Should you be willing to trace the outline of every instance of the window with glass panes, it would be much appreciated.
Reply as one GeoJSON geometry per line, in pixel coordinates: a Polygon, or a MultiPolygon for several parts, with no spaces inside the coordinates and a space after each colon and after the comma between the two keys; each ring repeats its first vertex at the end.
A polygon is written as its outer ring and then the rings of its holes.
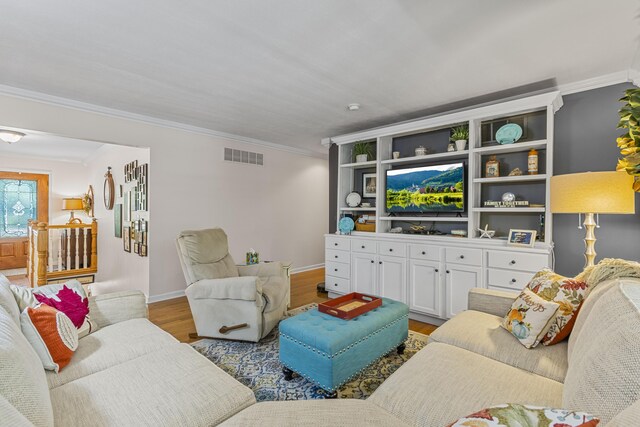
{"type": "Polygon", "coordinates": [[[37,218],[37,181],[32,180],[0,179],[0,238],[15,237],[23,237],[27,236],[28,220],[37,218]]]}

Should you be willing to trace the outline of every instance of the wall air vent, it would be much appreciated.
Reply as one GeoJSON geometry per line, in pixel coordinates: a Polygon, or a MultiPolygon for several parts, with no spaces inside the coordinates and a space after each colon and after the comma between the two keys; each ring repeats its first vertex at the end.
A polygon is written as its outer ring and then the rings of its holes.
{"type": "Polygon", "coordinates": [[[228,148],[224,148],[224,160],[227,161],[247,164],[263,166],[264,164],[264,157],[262,153],[258,153],[228,148]]]}

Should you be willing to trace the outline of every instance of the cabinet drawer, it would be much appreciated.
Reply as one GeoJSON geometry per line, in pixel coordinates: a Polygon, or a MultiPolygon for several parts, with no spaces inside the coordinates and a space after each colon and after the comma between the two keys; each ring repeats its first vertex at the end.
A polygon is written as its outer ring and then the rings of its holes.
{"type": "Polygon", "coordinates": [[[440,261],[440,247],[418,244],[410,244],[409,247],[410,258],[414,259],[418,259],[434,261],[440,261]]]}
{"type": "Polygon", "coordinates": [[[527,271],[536,272],[548,266],[549,258],[547,255],[539,254],[534,254],[515,252],[498,251],[490,250],[487,255],[488,259],[488,267],[496,268],[500,268],[521,271],[527,271]]]}
{"type": "Polygon", "coordinates": [[[327,275],[325,279],[325,290],[328,292],[332,292],[341,293],[345,294],[350,292],[350,281],[347,279],[327,275]]]}
{"type": "Polygon", "coordinates": [[[334,262],[326,262],[325,268],[326,272],[326,275],[330,275],[335,276],[346,279],[350,279],[350,266],[349,264],[334,262]]]}
{"type": "Polygon", "coordinates": [[[336,249],[340,250],[349,251],[350,249],[350,240],[346,238],[330,237],[326,237],[325,244],[325,248],[330,249],[336,249]]]}
{"type": "Polygon", "coordinates": [[[491,286],[520,291],[526,286],[533,276],[533,273],[504,270],[493,269],[487,269],[488,273],[487,284],[491,286]]]}
{"type": "Polygon", "coordinates": [[[395,256],[403,257],[406,256],[406,243],[388,242],[378,242],[378,253],[382,255],[395,256]]]}
{"type": "Polygon", "coordinates": [[[467,265],[482,266],[482,249],[477,249],[457,248],[447,247],[446,250],[446,256],[445,258],[447,263],[455,263],[467,265]]]}
{"type": "Polygon", "coordinates": [[[372,253],[372,254],[376,252],[376,243],[374,240],[360,239],[351,239],[351,250],[354,252],[368,253],[372,253]]]}
{"type": "Polygon", "coordinates": [[[331,249],[326,249],[325,254],[325,261],[328,262],[332,261],[333,262],[346,263],[350,263],[350,252],[348,251],[335,250],[331,249]]]}

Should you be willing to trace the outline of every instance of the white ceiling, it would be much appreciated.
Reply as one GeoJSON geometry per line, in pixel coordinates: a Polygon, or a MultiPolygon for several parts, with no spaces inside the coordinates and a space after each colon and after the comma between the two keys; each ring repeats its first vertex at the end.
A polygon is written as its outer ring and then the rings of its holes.
{"type": "Polygon", "coordinates": [[[0,84],[261,140],[322,152],[321,138],[415,117],[430,108],[537,82],[562,84],[629,69],[637,60],[640,30],[637,0],[602,1],[598,0],[462,0],[450,1],[410,0],[331,0],[311,1],[289,0],[193,0],[182,2],[165,0],[53,1],[38,0],[20,1],[3,0],[0,31],[0,84]],[[355,101],[363,105],[359,112],[347,112],[345,106],[355,101]]]}
{"type": "Polygon", "coordinates": [[[73,139],[38,133],[26,130],[22,130],[26,135],[18,142],[11,144],[0,141],[0,155],[27,157],[31,157],[62,161],[81,163],[85,162],[97,154],[98,149],[104,145],[98,142],[73,139]]]}

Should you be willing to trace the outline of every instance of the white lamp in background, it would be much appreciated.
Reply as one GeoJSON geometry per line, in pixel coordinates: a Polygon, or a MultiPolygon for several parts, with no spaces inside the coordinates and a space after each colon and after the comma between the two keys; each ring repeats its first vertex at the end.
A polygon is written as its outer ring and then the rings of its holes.
{"type": "Polygon", "coordinates": [[[597,225],[593,214],[635,214],[635,199],[632,187],[633,177],[624,172],[606,171],[608,172],[591,172],[552,176],[551,181],[551,213],[570,213],[585,214],[584,225],[586,229],[585,246],[585,267],[594,265],[596,255],[595,248],[595,229],[597,225]]]}
{"type": "Polygon", "coordinates": [[[24,133],[15,131],[0,129],[0,140],[10,144],[13,143],[20,141],[25,135],[24,133]]]}

